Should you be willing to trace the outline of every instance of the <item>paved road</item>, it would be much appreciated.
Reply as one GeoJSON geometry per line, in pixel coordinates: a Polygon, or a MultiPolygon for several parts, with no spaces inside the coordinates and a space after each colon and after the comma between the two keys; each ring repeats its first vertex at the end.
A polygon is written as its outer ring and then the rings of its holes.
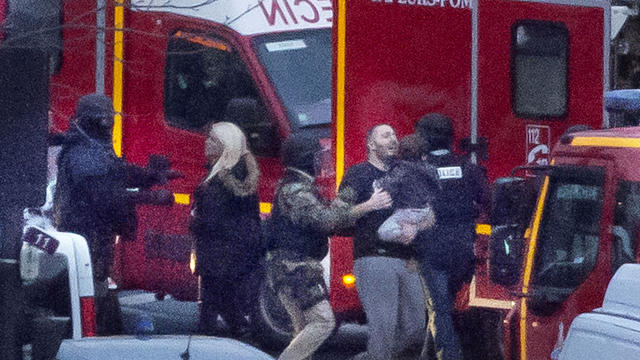
{"type": "MultiPolygon", "coordinates": [[[[154,294],[141,291],[124,291],[119,294],[124,320],[125,332],[129,334],[135,334],[136,323],[142,314],[147,314],[153,319],[155,334],[189,334],[195,332],[197,325],[197,306],[195,302],[181,302],[168,297],[161,301],[157,301],[154,294]]],[[[344,324],[338,331],[320,350],[314,359],[327,360],[336,360],[349,359],[354,355],[364,350],[366,341],[366,327],[354,324],[344,324]]],[[[278,352],[266,349],[262,349],[277,358],[278,352]]]]}

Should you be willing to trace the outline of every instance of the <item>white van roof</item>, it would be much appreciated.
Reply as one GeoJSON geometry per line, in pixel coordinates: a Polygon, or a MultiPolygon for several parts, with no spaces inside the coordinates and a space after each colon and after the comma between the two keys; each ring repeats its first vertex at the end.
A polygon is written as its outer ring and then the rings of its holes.
{"type": "Polygon", "coordinates": [[[595,312],[602,313],[612,314],[633,319],[640,320],[640,264],[625,264],[619,268],[611,280],[606,291],[602,307],[595,310],[595,312]]]}
{"type": "Polygon", "coordinates": [[[640,322],[633,320],[609,315],[594,313],[584,313],[574,319],[560,353],[559,360],[627,360],[640,358],[640,322]]]}
{"type": "Polygon", "coordinates": [[[164,0],[131,0],[131,9],[138,11],[162,12],[202,19],[224,24],[243,35],[249,35],[294,30],[320,28],[328,28],[332,26],[333,17],[332,4],[331,0],[306,0],[302,1],[286,0],[174,0],[170,1],[164,0]]]}
{"type": "Polygon", "coordinates": [[[561,360],[593,360],[600,359],[617,360],[640,359],[640,264],[626,264],[620,267],[608,285],[602,307],[597,309],[590,313],[582,313],[574,319],[563,345],[559,358],[561,360]]]}

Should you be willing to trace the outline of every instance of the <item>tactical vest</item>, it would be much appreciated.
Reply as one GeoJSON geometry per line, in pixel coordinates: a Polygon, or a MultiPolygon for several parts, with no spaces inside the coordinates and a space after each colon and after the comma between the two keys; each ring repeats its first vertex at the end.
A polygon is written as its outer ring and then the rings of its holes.
{"type": "Polygon", "coordinates": [[[322,260],[328,253],[328,234],[322,231],[315,230],[310,226],[303,226],[293,223],[290,217],[283,213],[281,206],[279,201],[281,190],[287,182],[283,182],[276,193],[271,216],[267,221],[265,225],[265,236],[268,251],[281,250],[293,253],[294,257],[299,257],[302,259],[308,257],[318,260],[322,260]]]}
{"type": "Polygon", "coordinates": [[[453,225],[461,223],[474,222],[477,214],[474,203],[474,189],[472,183],[471,165],[466,158],[452,153],[439,156],[430,155],[427,161],[431,167],[435,168],[436,177],[440,190],[433,204],[436,216],[436,223],[444,225],[453,225]]]}

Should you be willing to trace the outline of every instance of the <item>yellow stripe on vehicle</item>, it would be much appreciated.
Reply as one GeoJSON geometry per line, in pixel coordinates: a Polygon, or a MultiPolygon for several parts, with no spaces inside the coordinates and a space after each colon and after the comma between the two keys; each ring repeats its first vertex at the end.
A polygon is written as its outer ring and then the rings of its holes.
{"type": "Polygon", "coordinates": [[[271,213],[272,207],[272,203],[264,202],[260,202],[259,205],[260,212],[263,213],[267,214],[271,213]]]}
{"type": "Polygon", "coordinates": [[[631,148],[640,148],[640,138],[607,137],[574,137],[571,143],[572,146],[587,146],[608,147],[631,148]]]}
{"type": "Polygon", "coordinates": [[[123,93],[123,39],[124,17],[124,0],[116,0],[114,12],[114,52],[113,75],[113,104],[115,112],[112,140],[114,151],[118,157],[122,156],[122,115],[123,93]]]}
{"type": "Polygon", "coordinates": [[[346,42],[346,0],[338,0],[337,49],[336,74],[336,150],[336,188],[338,187],[344,174],[344,150],[345,106],[345,76],[346,42]]]}
{"type": "Polygon", "coordinates": [[[488,224],[476,224],[476,233],[479,235],[483,235],[490,236],[491,234],[491,226],[488,224]]]}
{"type": "Polygon", "coordinates": [[[190,203],[190,194],[178,193],[174,193],[174,202],[177,204],[185,205],[189,205],[190,203]]]}
{"type": "MultiPolygon", "coordinates": [[[[528,293],[532,270],[533,266],[537,240],[541,220],[549,184],[549,177],[547,176],[544,181],[538,200],[531,230],[529,245],[529,249],[526,260],[524,272],[522,293],[527,294],[528,293]]],[[[526,337],[527,323],[526,319],[527,315],[526,299],[524,296],[521,300],[520,338],[520,343],[521,353],[520,360],[527,360],[527,342],[526,337]]]]}
{"type": "Polygon", "coordinates": [[[487,298],[481,298],[476,295],[476,286],[477,288],[476,280],[476,276],[474,275],[471,282],[469,289],[469,306],[472,307],[493,308],[496,309],[511,309],[515,303],[514,301],[503,300],[487,298]]]}

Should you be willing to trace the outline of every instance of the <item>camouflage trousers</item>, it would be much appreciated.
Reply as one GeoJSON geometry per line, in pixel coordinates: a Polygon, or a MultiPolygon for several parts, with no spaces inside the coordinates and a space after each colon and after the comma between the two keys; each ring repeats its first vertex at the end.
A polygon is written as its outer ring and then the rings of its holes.
{"type": "Polygon", "coordinates": [[[267,254],[267,277],[269,284],[277,294],[281,303],[289,315],[294,331],[295,337],[281,354],[278,360],[309,360],[313,354],[331,334],[335,327],[335,319],[328,298],[328,294],[324,282],[322,265],[316,260],[310,259],[298,259],[282,251],[272,251],[267,254]]]}

